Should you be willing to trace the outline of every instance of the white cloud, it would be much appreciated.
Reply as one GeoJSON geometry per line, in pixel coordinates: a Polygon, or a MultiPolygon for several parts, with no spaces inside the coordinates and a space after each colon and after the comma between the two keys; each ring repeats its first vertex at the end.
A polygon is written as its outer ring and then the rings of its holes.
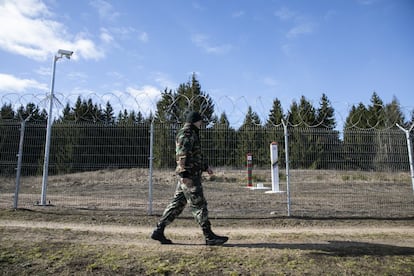
{"type": "Polygon", "coordinates": [[[357,4],[358,3],[362,5],[371,5],[376,3],[378,1],[376,0],[357,0],[357,4]]]}
{"type": "Polygon", "coordinates": [[[245,12],[242,10],[238,10],[240,11],[236,11],[232,13],[232,17],[234,18],[238,18],[244,16],[245,12]]]}
{"type": "Polygon", "coordinates": [[[310,20],[306,18],[307,17],[300,13],[299,12],[290,10],[289,8],[283,7],[275,12],[274,14],[281,20],[291,22],[294,24],[287,32],[286,35],[287,38],[296,38],[302,35],[310,34],[313,33],[316,25],[310,20]]]}
{"type": "Polygon", "coordinates": [[[279,81],[276,79],[272,77],[266,77],[263,79],[263,83],[268,86],[274,87],[279,85],[279,81]]]}
{"type": "Polygon", "coordinates": [[[179,86],[173,81],[170,78],[167,74],[160,72],[156,72],[153,77],[155,81],[162,89],[166,88],[170,89],[174,89],[179,86]]]}
{"type": "Polygon", "coordinates": [[[210,38],[207,36],[203,34],[194,34],[191,39],[192,41],[195,45],[203,50],[208,53],[215,54],[224,54],[229,52],[232,48],[231,44],[214,45],[210,42],[210,38]]]}
{"type": "Polygon", "coordinates": [[[292,56],[294,52],[294,48],[292,44],[288,43],[284,44],[281,47],[282,52],[287,56],[292,56]]]}
{"type": "Polygon", "coordinates": [[[156,102],[161,98],[161,93],[159,89],[153,86],[147,85],[139,88],[129,87],[126,90],[127,92],[134,101],[130,100],[127,104],[129,108],[126,109],[139,111],[145,116],[149,116],[151,112],[154,114],[156,109],[156,102]]]}
{"type": "Polygon", "coordinates": [[[36,70],[35,71],[38,75],[43,76],[45,76],[50,77],[51,75],[51,68],[49,67],[41,67],[36,70]]]}
{"type": "Polygon", "coordinates": [[[148,42],[148,34],[146,32],[142,32],[139,36],[139,40],[142,42],[148,42]]]}
{"type": "Polygon", "coordinates": [[[103,28],[101,28],[101,32],[100,37],[103,42],[108,44],[112,42],[114,40],[112,35],[111,35],[107,29],[103,28]]]}
{"type": "Polygon", "coordinates": [[[133,27],[111,27],[111,32],[113,33],[122,39],[127,39],[131,38],[132,35],[135,35],[136,31],[133,27]]]}
{"type": "Polygon", "coordinates": [[[295,38],[302,35],[309,34],[313,33],[314,29],[314,24],[310,23],[302,23],[304,24],[300,24],[292,28],[288,31],[287,36],[289,38],[295,38]]]}
{"type": "Polygon", "coordinates": [[[205,9],[205,7],[203,5],[202,6],[200,2],[192,2],[191,4],[193,8],[197,10],[204,11],[205,9]]]}
{"type": "Polygon", "coordinates": [[[90,5],[96,9],[97,9],[99,15],[101,19],[108,20],[110,20],[111,21],[116,19],[120,14],[114,10],[112,5],[106,1],[102,0],[95,0],[91,2],[90,5]]]}
{"type": "Polygon", "coordinates": [[[31,79],[21,79],[9,74],[1,74],[0,72],[0,91],[5,92],[23,92],[30,89],[35,90],[48,91],[48,85],[43,83],[39,83],[38,81],[31,79]]]}
{"type": "Polygon", "coordinates": [[[288,20],[294,18],[296,15],[296,13],[285,7],[283,7],[275,12],[275,15],[281,20],[288,20]]]}
{"type": "Polygon", "coordinates": [[[67,74],[66,75],[68,79],[72,80],[76,80],[77,83],[86,83],[87,79],[88,79],[88,75],[86,73],[77,71],[74,71],[67,74]]]}
{"type": "Polygon", "coordinates": [[[125,110],[130,111],[141,112],[144,117],[149,117],[150,113],[154,114],[156,110],[156,103],[161,97],[161,91],[156,87],[148,85],[140,87],[127,87],[124,89],[118,90],[114,90],[110,92],[97,94],[97,93],[91,90],[82,88],[77,88],[73,89],[71,94],[60,97],[65,99],[64,104],[68,103],[73,106],[80,94],[83,100],[92,98],[94,102],[104,108],[107,102],[109,102],[114,110],[115,115],[125,110]]]}
{"type": "Polygon", "coordinates": [[[74,59],[82,58],[87,59],[99,59],[104,57],[104,52],[98,49],[93,41],[89,39],[82,34],[71,35],[63,24],[57,21],[52,20],[52,13],[41,0],[21,0],[17,1],[9,0],[2,0],[0,3],[0,26],[4,26],[0,30],[0,49],[16,54],[22,55],[28,58],[41,61],[45,60],[59,49],[67,49],[75,51],[74,59]]]}

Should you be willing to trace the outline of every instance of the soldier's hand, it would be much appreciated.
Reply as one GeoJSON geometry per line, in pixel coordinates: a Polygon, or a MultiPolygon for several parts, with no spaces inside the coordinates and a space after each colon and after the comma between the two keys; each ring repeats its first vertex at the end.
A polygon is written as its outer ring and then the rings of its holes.
{"type": "Polygon", "coordinates": [[[193,181],[189,178],[181,178],[181,182],[184,184],[186,184],[186,185],[191,183],[193,181]]]}
{"type": "Polygon", "coordinates": [[[210,175],[214,174],[214,173],[211,167],[209,166],[207,169],[208,174],[210,175]]]}

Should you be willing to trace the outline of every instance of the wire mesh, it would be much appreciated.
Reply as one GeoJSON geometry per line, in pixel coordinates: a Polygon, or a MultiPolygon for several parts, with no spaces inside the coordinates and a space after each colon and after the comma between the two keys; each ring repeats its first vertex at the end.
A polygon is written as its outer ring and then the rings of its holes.
{"type": "MultiPolygon", "coordinates": [[[[414,213],[414,197],[410,182],[408,152],[404,133],[398,129],[370,130],[353,129],[342,132],[320,128],[289,127],[289,143],[291,210],[291,216],[329,217],[412,217],[414,213]]],[[[150,122],[145,123],[125,124],[121,126],[85,123],[73,124],[54,124],[52,128],[52,138],[47,195],[47,204],[68,208],[109,209],[127,209],[146,212],[148,205],[149,158],[150,122]]],[[[286,181],[283,128],[279,126],[254,126],[238,129],[216,124],[201,131],[202,144],[206,158],[215,169],[214,177],[204,176],[204,189],[208,202],[211,217],[254,217],[287,216],[287,193],[267,194],[262,190],[251,190],[247,188],[246,154],[251,153],[253,157],[252,184],[263,183],[265,187],[271,187],[271,180],[269,144],[274,141],[279,142],[280,190],[286,191],[286,181]]],[[[153,196],[152,209],[155,214],[160,214],[173,195],[177,180],[175,173],[174,138],[180,124],[154,123],[154,151],[153,196]]],[[[19,208],[34,208],[39,204],[42,184],[42,171],[46,125],[32,122],[26,124],[19,201],[19,208]]],[[[0,164],[0,208],[12,208],[15,188],[15,176],[20,128],[20,122],[1,123],[0,164]]]]}

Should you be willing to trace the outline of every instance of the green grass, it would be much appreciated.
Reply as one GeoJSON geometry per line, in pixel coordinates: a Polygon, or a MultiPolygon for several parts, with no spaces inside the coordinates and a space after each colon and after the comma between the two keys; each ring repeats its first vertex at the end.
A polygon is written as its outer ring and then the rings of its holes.
{"type": "Polygon", "coordinates": [[[67,230],[35,228],[19,229],[0,227],[0,265],[3,275],[411,275],[414,271],[414,248],[386,245],[383,241],[398,240],[414,240],[413,236],[385,234],[370,235],[369,233],[338,236],[307,233],[281,234],[232,236],[228,246],[216,247],[201,246],[199,236],[194,237],[194,243],[177,234],[176,238],[184,238],[186,245],[173,245],[163,246],[150,242],[138,242],[149,238],[144,234],[96,233],[67,230]],[[231,243],[232,239],[238,243],[231,243]]]}

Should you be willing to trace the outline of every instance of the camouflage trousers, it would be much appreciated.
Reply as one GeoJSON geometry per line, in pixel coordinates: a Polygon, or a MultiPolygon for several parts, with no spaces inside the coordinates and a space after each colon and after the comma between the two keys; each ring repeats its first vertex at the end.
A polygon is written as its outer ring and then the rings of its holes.
{"type": "Polygon", "coordinates": [[[203,188],[201,182],[201,177],[194,177],[190,183],[184,184],[179,179],[175,192],[174,197],[170,203],[168,204],[161,217],[159,223],[166,226],[173,222],[182,212],[188,203],[192,213],[195,219],[202,228],[209,227],[210,223],[208,216],[207,202],[204,196],[203,192],[203,188]]]}

